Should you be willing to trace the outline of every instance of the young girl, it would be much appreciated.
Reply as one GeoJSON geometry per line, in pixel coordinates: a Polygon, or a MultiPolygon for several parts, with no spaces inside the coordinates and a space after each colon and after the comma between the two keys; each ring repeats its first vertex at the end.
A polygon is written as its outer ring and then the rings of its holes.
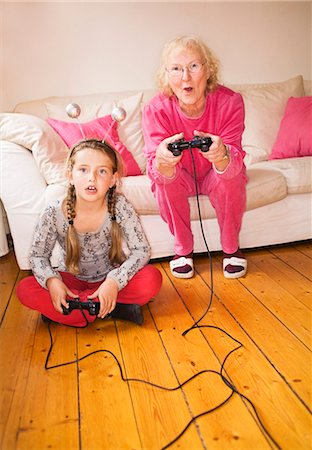
{"type": "MultiPolygon", "coordinates": [[[[30,262],[33,275],[22,280],[17,287],[17,295],[22,304],[40,312],[44,319],[78,327],[84,326],[86,322],[81,310],[74,310],[65,316],[62,306],[68,308],[70,299],[100,301],[99,319],[109,315],[114,317],[132,321],[139,324],[143,323],[143,317],[140,306],[146,304],[160,289],[162,279],[161,274],[153,265],[147,265],[150,257],[150,248],[143,230],[138,216],[133,207],[123,195],[116,192],[116,185],[122,174],[122,164],[118,153],[106,143],[93,139],[78,142],[71,150],[68,160],[68,171],[69,185],[67,195],[63,202],[52,202],[43,212],[36,227],[30,257],[30,262]],[[50,258],[56,241],[60,244],[62,255],[61,261],[57,269],[51,267],[50,258]]],[[[82,310],[89,322],[95,321],[96,315],[90,315],[88,310],[82,310]]]]}

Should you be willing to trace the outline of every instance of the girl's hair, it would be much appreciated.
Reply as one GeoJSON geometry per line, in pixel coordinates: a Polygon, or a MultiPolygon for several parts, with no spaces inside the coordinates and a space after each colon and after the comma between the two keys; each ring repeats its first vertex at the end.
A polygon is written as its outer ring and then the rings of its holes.
{"type": "Polygon", "coordinates": [[[170,86],[166,66],[168,62],[168,59],[172,52],[178,48],[196,51],[199,55],[202,63],[205,63],[203,67],[209,77],[207,80],[206,93],[211,92],[216,89],[218,83],[219,73],[219,61],[208,46],[197,37],[192,35],[187,35],[185,36],[178,37],[166,43],[163,49],[161,57],[161,63],[156,75],[157,86],[158,86],[159,91],[170,97],[174,94],[170,86]]]}
{"type": "MultiPolygon", "coordinates": [[[[68,188],[67,195],[64,200],[64,206],[66,210],[69,225],[66,237],[66,259],[65,263],[68,271],[74,274],[79,273],[80,248],[77,233],[74,226],[74,219],[76,215],[75,207],[76,205],[76,196],[75,187],[70,184],[68,188]]],[[[105,142],[102,142],[95,139],[89,139],[80,142],[71,149],[67,162],[67,170],[71,172],[75,163],[75,155],[80,151],[86,149],[91,149],[105,153],[109,158],[112,164],[112,169],[113,173],[117,173],[119,180],[123,174],[123,162],[118,152],[105,142]]],[[[109,252],[109,259],[113,265],[119,265],[126,259],[122,248],[122,239],[123,237],[121,229],[116,219],[116,214],[115,207],[117,198],[116,185],[108,189],[107,197],[108,211],[112,220],[111,231],[112,245],[109,252]]]]}

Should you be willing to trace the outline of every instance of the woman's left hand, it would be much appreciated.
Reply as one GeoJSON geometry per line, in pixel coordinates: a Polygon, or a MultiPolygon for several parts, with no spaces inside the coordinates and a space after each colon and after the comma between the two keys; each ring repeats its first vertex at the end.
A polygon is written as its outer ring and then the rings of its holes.
{"type": "Polygon", "coordinates": [[[215,165],[216,169],[222,171],[226,168],[230,161],[229,155],[228,155],[226,147],[221,138],[221,137],[207,133],[201,132],[194,129],[194,136],[206,137],[210,137],[212,141],[212,144],[207,152],[201,152],[201,155],[210,162],[215,165]]]}
{"type": "Polygon", "coordinates": [[[113,279],[107,278],[92,295],[88,296],[89,299],[95,299],[97,296],[100,302],[100,309],[98,317],[103,319],[106,315],[112,312],[115,308],[117,300],[118,292],[118,285],[113,279]]]}

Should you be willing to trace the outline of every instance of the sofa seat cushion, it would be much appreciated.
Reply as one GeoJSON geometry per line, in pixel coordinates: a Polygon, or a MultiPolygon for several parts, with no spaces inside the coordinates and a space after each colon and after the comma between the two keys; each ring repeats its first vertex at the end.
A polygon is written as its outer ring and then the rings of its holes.
{"type": "MultiPolygon", "coordinates": [[[[248,176],[247,191],[247,210],[251,210],[272,203],[279,201],[287,196],[287,187],[285,177],[278,171],[252,168],[247,171],[248,176]]],[[[151,191],[151,184],[149,178],[145,175],[140,176],[124,178],[122,182],[122,191],[132,203],[137,211],[141,215],[159,215],[159,210],[155,199],[151,191]]],[[[207,196],[200,195],[200,199],[201,215],[202,219],[208,219],[217,217],[214,210],[207,196]]],[[[196,197],[192,197],[189,199],[191,210],[191,220],[198,220],[198,213],[196,197]]]]}
{"type": "Polygon", "coordinates": [[[304,157],[300,157],[288,158],[256,163],[251,167],[262,169],[272,169],[278,171],[285,177],[287,184],[288,193],[291,194],[307,193],[312,192],[312,156],[306,156],[304,157]]]}

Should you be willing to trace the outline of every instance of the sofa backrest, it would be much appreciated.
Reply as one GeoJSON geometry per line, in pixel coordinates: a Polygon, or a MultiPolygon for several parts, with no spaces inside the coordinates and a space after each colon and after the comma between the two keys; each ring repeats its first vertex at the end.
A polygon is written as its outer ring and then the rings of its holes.
{"type": "MultiPolygon", "coordinates": [[[[144,141],[141,126],[141,112],[143,105],[157,92],[152,89],[137,91],[127,91],[111,92],[87,95],[56,97],[49,97],[28,102],[18,103],[13,112],[37,116],[44,120],[50,117],[55,119],[67,121],[74,120],[68,118],[65,108],[70,103],[79,103],[82,113],[79,120],[83,122],[111,113],[113,107],[117,105],[124,107],[128,113],[126,119],[117,126],[120,139],[132,153],[143,173],[146,164],[143,152],[144,141]]],[[[236,85],[232,84],[225,84],[230,88],[241,93],[245,104],[245,129],[242,140],[242,146],[246,153],[245,162],[247,166],[256,163],[267,160],[270,154],[277,136],[289,97],[301,97],[307,94],[311,94],[311,81],[304,81],[300,75],[286,81],[270,83],[236,85]]]]}
{"type": "MultiPolygon", "coordinates": [[[[13,112],[34,115],[43,119],[50,117],[49,110],[50,105],[60,106],[69,104],[70,103],[78,103],[82,108],[86,106],[104,103],[117,103],[123,99],[133,97],[140,93],[143,93],[142,102],[143,104],[152,98],[156,91],[151,89],[149,90],[138,90],[109,92],[73,96],[53,96],[17,104],[15,107],[13,112]]],[[[64,115],[66,114],[64,107],[64,115]]],[[[68,117],[67,120],[71,120],[68,117]]]]}
{"type": "MultiPolygon", "coordinates": [[[[129,91],[121,91],[91,94],[73,96],[52,96],[31,101],[18,103],[15,107],[13,112],[28,114],[34,115],[43,119],[46,119],[50,116],[46,105],[49,104],[60,105],[72,103],[77,103],[81,106],[104,102],[118,101],[118,100],[135,95],[139,92],[138,90],[131,90],[129,91]]],[[[244,94],[244,91],[256,86],[263,86],[266,84],[225,84],[230,88],[234,90],[238,90],[244,94]]],[[[157,91],[154,89],[140,90],[143,94],[143,104],[150,100],[157,91]]],[[[312,95],[312,84],[311,80],[303,80],[304,95],[312,95]]],[[[265,83],[269,86],[276,83],[265,83]]]]}

